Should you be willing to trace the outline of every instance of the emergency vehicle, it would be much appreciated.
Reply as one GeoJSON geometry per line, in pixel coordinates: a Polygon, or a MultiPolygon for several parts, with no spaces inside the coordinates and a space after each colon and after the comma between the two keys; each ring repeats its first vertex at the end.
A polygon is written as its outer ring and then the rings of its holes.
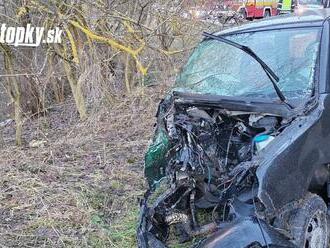
{"type": "Polygon", "coordinates": [[[246,1],[238,0],[229,0],[224,2],[224,5],[229,9],[233,9],[231,10],[237,11],[242,14],[244,18],[248,19],[261,18],[267,17],[274,16],[278,14],[277,7],[277,0],[244,0],[246,1]]]}

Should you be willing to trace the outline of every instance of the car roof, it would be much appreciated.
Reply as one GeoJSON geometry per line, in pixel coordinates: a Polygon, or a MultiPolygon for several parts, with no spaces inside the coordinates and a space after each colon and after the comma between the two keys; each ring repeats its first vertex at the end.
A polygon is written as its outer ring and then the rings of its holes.
{"type": "Polygon", "coordinates": [[[330,9],[325,8],[323,9],[306,9],[300,13],[280,15],[278,16],[262,19],[260,21],[256,21],[236,27],[227,29],[219,32],[215,33],[215,35],[224,35],[232,33],[238,33],[242,32],[263,29],[271,29],[277,27],[304,26],[321,26],[326,19],[330,17],[330,9]]]}

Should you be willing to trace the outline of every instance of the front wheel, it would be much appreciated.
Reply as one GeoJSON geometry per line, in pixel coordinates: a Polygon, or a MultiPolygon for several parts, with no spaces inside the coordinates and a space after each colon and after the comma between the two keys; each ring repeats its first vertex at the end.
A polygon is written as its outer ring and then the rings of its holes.
{"type": "Polygon", "coordinates": [[[289,230],[292,235],[294,239],[293,241],[298,247],[307,248],[327,248],[328,241],[327,214],[327,207],[325,203],[322,198],[317,195],[313,194],[309,194],[305,199],[303,199],[298,209],[293,209],[289,216],[288,223],[289,230]]]}

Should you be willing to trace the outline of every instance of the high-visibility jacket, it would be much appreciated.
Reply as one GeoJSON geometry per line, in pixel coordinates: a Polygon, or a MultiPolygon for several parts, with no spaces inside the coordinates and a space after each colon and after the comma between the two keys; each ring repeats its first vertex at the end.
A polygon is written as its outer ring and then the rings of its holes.
{"type": "Polygon", "coordinates": [[[292,11],[292,4],[293,6],[292,0],[282,0],[279,2],[282,2],[282,7],[281,5],[280,11],[292,11]]]}

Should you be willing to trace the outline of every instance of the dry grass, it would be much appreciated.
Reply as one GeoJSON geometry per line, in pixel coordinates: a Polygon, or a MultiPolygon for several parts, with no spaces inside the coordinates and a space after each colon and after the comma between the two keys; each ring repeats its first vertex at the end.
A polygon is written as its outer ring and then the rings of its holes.
{"type": "MultiPolygon", "coordinates": [[[[134,89],[133,96],[120,95],[124,86],[122,79],[110,76],[112,67],[107,72],[100,62],[112,59],[95,54],[95,60],[83,59],[79,81],[84,86],[87,106],[94,106],[89,111],[90,116],[86,121],[80,122],[73,99],[67,99],[64,104],[51,107],[46,116],[36,116],[25,121],[23,137],[24,143],[23,149],[15,147],[15,126],[9,126],[0,131],[0,169],[2,173],[0,180],[0,247],[114,247],[123,248],[136,246],[135,234],[138,215],[138,201],[142,196],[146,187],[143,175],[143,158],[148,142],[152,135],[156,112],[160,97],[164,95],[166,86],[157,86],[134,89]],[[39,147],[31,147],[32,142],[34,146],[44,144],[39,147]]],[[[146,56],[146,64],[155,64],[150,70],[149,76],[145,78],[145,85],[156,83],[162,85],[170,80],[181,66],[186,57],[192,51],[188,49],[172,58],[158,55],[146,56]]],[[[192,48],[200,38],[200,30],[220,29],[212,24],[203,23],[199,25],[187,25],[188,33],[183,28],[183,34],[187,33],[189,39],[184,42],[179,40],[179,49],[184,43],[186,48],[192,48]],[[193,26],[197,32],[190,31],[193,26]]],[[[105,56],[109,54],[101,52],[105,56]]]]}
{"type": "Polygon", "coordinates": [[[25,122],[25,147],[20,149],[13,146],[14,132],[14,126],[6,127],[3,131],[6,145],[0,152],[0,167],[2,174],[0,181],[0,247],[131,247],[135,245],[135,237],[136,221],[138,214],[138,200],[142,195],[145,189],[145,183],[143,177],[143,157],[148,141],[152,134],[152,130],[156,108],[164,89],[157,87],[141,90],[131,96],[117,98],[117,104],[108,107],[104,106],[83,123],[78,121],[78,117],[74,110],[74,105],[71,100],[62,105],[56,106],[50,110],[47,116],[25,122]],[[42,147],[32,148],[27,145],[33,140],[38,141],[42,140],[48,142],[42,147]]]}

